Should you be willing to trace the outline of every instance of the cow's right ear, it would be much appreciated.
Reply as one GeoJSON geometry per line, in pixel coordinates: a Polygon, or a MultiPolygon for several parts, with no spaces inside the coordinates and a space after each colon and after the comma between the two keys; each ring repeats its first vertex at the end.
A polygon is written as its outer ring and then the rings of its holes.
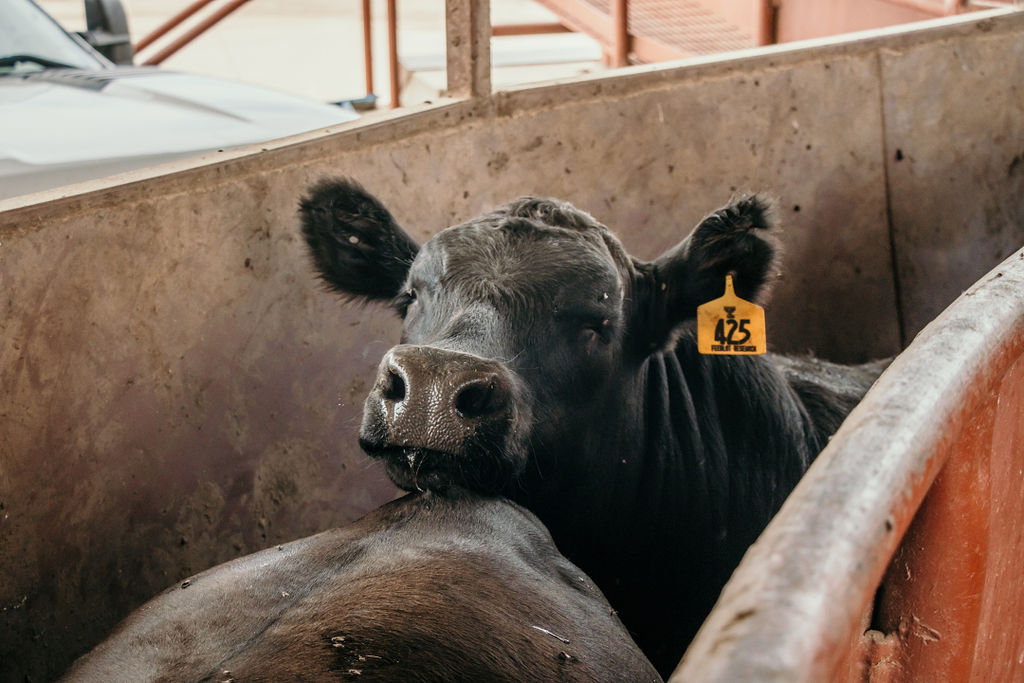
{"type": "Polygon", "coordinates": [[[320,276],[332,289],[350,297],[378,301],[391,301],[402,287],[409,269],[420,247],[399,225],[380,201],[351,179],[332,178],[322,180],[312,186],[300,203],[302,231],[320,276]]]}
{"type": "Polygon", "coordinates": [[[727,205],[705,217],[684,240],[652,262],[637,264],[637,270],[645,285],[643,299],[643,348],[647,351],[671,347],[684,324],[695,319],[697,306],[724,295],[725,275],[733,275],[736,296],[763,304],[775,277],[780,249],[772,203],[764,195],[752,194],[736,198],[727,205]]]}

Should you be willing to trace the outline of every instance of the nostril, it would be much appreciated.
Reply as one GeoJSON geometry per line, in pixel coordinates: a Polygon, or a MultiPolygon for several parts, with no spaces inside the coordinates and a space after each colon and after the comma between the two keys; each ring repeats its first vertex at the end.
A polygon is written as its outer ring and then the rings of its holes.
{"type": "Polygon", "coordinates": [[[382,394],[385,399],[397,402],[405,399],[406,391],[406,385],[404,380],[401,375],[389,368],[382,382],[382,394]]]}
{"type": "Polygon", "coordinates": [[[477,380],[463,386],[455,398],[455,409],[463,419],[470,419],[482,417],[499,411],[505,405],[505,392],[495,376],[485,379],[477,380]]]}

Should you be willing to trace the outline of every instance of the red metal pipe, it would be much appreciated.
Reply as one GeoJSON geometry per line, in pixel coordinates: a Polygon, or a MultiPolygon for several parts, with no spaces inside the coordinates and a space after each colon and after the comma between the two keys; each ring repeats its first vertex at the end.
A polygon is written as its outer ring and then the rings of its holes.
{"type": "Polygon", "coordinates": [[[134,46],[134,50],[137,52],[145,48],[187,19],[214,0],[197,0],[197,1],[169,19],[149,34],[143,38],[134,46]]]}
{"type": "Polygon", "coordinates": [[[374,90],[373,77],[373,60],[371,19],[371,0],[362,0],[362,7],[363,29],[364,51],[364,59],[366,90],[367,95],[373,94],[374,90]]]}
{"type": "Polygon", "coordinates": [[[761,0],[757,25],[757,33],[756,40],[759,47],[776,43],[776,9],[773,0],[761,0]]]}
{"type": "Polygon", "coordinates": [[[399,69],[397,47],[397,15],[396,0],[388,0],[387,5],[388,36],[389,50],[389,72],[391,97],[390,108],[394,109],[400,106],[400,96],[399,69]]]}
{"type": "Polygon", "coordinates": [[[629,43],[628,22],[628,0],[614,0],[612,4],[613,25],[611,67],[622,67],[628,64],[629,43]]]}
{"type": "Polygon", "coordinates": [[[250,0],[232,0],[226,4],[155,55],[143,63],[143,65],[157,65],[169,57],[231,13],[250,0]]]}
{"type": "Polygon", "coordinates": [[[496,37],[505,36],[513,36],[560,33],[572,32],[572,30],[561,23],[554,22],[552,23],[516,24],[492,26],[492,35],[496,37]]]}

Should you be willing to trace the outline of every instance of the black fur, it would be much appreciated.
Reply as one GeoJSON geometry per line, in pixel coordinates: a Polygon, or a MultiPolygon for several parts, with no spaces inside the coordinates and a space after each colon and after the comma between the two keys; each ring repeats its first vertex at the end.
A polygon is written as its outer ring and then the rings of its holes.
{"type": "Polygon", "coordinates": [[[313,186],[300,203],[303,233],[321,277],[333,289],[351,297],[372,300],[388,300],[394,297],[418,251],[417,243],[403,231],[381,202],[367,192],[355,181],[348,179],[326,179],[313,186]]]}
{"type": "MultiPolygon", "coordinates": [[[[697,306],[722,295],[727,273],[741,298],[764,301],[780,260],[777,228],[769,200],[757,194],[741,196],[702,220],[678,245],[650,263],[631,258],[608,228],[566,202],[528,197],[440,233],[422,246],[399,288],[410,294],[397,309],[403,318],[401,355],[410,362],[380,373],[403,372],[403,391],[391,396],[381,380],[368,397],[360,441],[367,453],[385,459],[396,484],[414,487],[409,463],[437,462],[427,486],[439,490],[450,484],[474,486],[473,467],[480,466],[490,482],[508,482],[497,491],[527,506],[548,526],[562,551],[594,577],[663,676],[672,670],[733,569],[841,421],[879,373],[882,366],[854,368],[779,357],[715,357],[697,353],[693,322],[697,306]],[[508,399],[482,415],[463,416],[456,408],[462,387],[482,384],[508,399]],[[482,442],[473,435],[503,424],[503,440],[482,442]],[[450,360],[442,364],[428,362],[440,348],[450,360]],[[456,378],[447,368],[455,363],[466,369],[456,378]]],[[[384,236],[397,230],[389,218],[376,226],[384,236]]],[[[394,288],[395,274],[379,277],[394,288]]],[[[344,185],[338,192],[361,192],[344,185]]],[[[346,201],[369,201],[364,195],[346,201]]]]}

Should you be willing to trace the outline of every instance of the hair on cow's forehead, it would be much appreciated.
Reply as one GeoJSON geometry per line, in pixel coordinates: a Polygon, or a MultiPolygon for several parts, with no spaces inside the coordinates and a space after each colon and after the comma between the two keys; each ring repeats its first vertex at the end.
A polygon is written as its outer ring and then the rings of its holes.
{"type": "Polygon", "coordinates": [[[489,220],[479,220],[451,228],[439,234],[425,255],[435,261],[431,266],[439,280],[448,286],[505,291],[516,290],[523,294],[533,291],[538,297],[552,294],[552,287],[567,285],[584,286],[597,280],[617,280],[618,268],[601,235],[596,231],[585,231],[548,225],[533,219],[489,216],[489,220]]]}
{"type": "Polygon", "coordinates": [[[494,214],[505,214],[509,216],[531,218],[548,225],[581,230],[597,229],[601,230],[605,228],[589,214],[564,201],[549,198],[527,197],[521,197],[498,209],[494,214]]]}
{"type": "Polygon", "coordinates": [[[504,215],[534,219],[544,226],[572,229],[593,238],[599,238],[604,244],[616,265],[628,273],[632,266],[632,262],[621,243],[607,227],[588,213],[565,201],[549,198],[521,197],[496,210],[492,215],[504,215]]]}
{"type": "Polygon", "coordinates": [[[448,300],[489,302],[514,316],[532,316],[550,308],[542,302],[557,305],[565,301],[607,296],[620,300],[624,282],[633,274],[633,262],[616,237],[602,224],[586,213],[565,202],[525,196],[493,211],[441,231],[424,245],[410,272],[409,286],[443,290],[448,300]]]}

